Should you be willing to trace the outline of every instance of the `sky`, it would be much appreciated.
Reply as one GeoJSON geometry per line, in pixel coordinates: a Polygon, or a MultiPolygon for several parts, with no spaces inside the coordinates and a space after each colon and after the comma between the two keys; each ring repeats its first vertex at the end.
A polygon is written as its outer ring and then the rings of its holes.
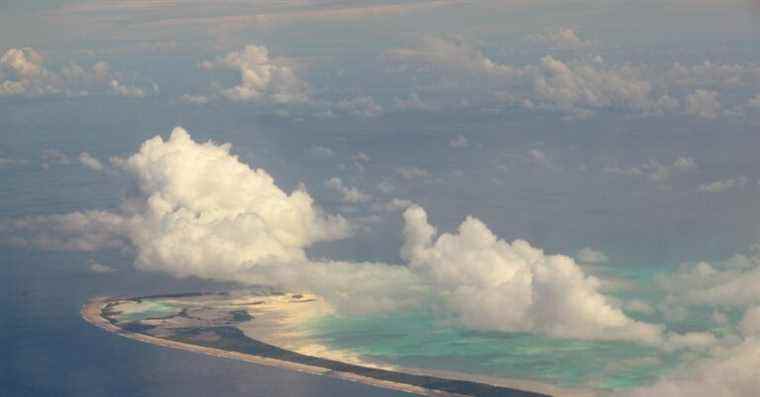
{"type": "Polygon", "coordinates": [[[661,395],[692,395],[695,390],[739,397],[757,385],[757,373],[743,373],[731,385],[703,374],[757,363],[760,293],[753,281],[760,280],[760,163],[756,152],[760,142],[760,8],[757,2],[740,0],[548,1],[363,1],[58,0],[30,2],[0,1],[0,203],[0,251],[33,253],[52,252],[79,257],[81,270],[101,274],[114,285],[120,277],[145,277],[145,273],[211,283],[267,283],[319,293],[346,313],[401,310],[431,303],[474,330],[533,332],[561,338],[634,341],[667,349],[695,349],[708,354],[686,377],[652,386],[661,395]],[[667,297],[669,308],[651,306],[625,296],[620,274],[662,273],[652,289],[667,297]],[[731,337],[703,331],[672,319],[676,310],[734,314],[731,337]]]}

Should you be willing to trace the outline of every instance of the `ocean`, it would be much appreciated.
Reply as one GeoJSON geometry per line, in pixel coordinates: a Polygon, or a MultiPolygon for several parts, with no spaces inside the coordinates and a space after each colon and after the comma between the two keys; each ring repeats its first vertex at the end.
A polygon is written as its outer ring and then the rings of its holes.
{"type": "Polygon", "coordinates": [[[176,290],[188,291],[201,286],[192,281],[174,281],[155,275],[145,276],[139,275],[122,277],[118,284],[106,280],[114,274],[100,275],[65,269],[72,255],[58,253],[42,254],[21,250],[4,250],[0,264],[4,272],[0,282],[0,355],[0,396],[8,397],[169,396],[205,397],[210,396],[264,396],[268,397],[315,396],[404,396],[409,395],[348,382],[158,347],[126,339],[94,327],[84,322],[79,315],[80,306],[94,295],[129,294],[147,294],[172,288],[166,285],[174,283],[176,290]]]}
{"type": "MultiPolygon", "coordinates": [[[[407,395],[358,384],[157,347],[122,338],[89,325],[80,318],[79,310],[84,302],[96,295],[141,295],[232,288],[194,279],[179,280],[159,274],[139,272],[133,269],[131,253],[118,251],[90,253],[50,252],[0,245],[0,397],[150,397],[260,396],[264,397],[325,396],[402,396],[407,395]],[[111,267],[115,273],[95,273],[90,270],[92,260],[111,267]]],[[[0,220],[6,221],[25,216],[66,213],[86,209],[115,207],[124,191],[123,180],[108,174],[93,173],[80,165],[76,157],[82,151],[115,155],[131,153],[147,137],[156,134],[159,130],[147,127],[134,128],[141,133],[129,132],[134,126],[119,129],[72,119],[54,127],[46,123],[48,113],[63,114],[62,108],[74,106],[66,103],[42,103],[30,108],[7,107],[0,123],[0,155],[18,162],[0,168],[0,220]],[[66,154],[66,158],[45,158],[45,150],[66,154]]],[[[82,113],[78,108],[68,112],[73,115],[82,113]]]]}

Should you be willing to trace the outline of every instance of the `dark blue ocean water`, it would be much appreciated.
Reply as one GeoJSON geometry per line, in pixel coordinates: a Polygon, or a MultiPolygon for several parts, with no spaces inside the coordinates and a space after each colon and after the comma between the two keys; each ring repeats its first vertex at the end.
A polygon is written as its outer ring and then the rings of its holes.
{"type": "Polygon", "coordinates": [[[184,397],[235,396],[399,396],[405,395],[342,381],[162,348],[130,340],[107,333],[84,322],[79,315],[80,306],[90,297],[99,294],[140,294],[164,290],[170,285],[184,291],[202,287],[193,281],[175,281],[154,275],[126,274],[94,275],[83,270],[75,271],[79,257],[72,254],[42,254],[19,250],[3,250],[0,265],[3,271],[0,282],[0,397],[31,396],[71,397],[100,396],[180,396],[184,397]],[[114,277],[121,278],[117,284],[114,277]]]}
{"type": "MultiPolygon", "coordinates": [[[[188,397],[263,396],[400,396],[405,395],[357,384],[152,346],[109,334],[84,322],[79,315],[80,306],[94,295],[134,295],[233,288],[195,280],[178,280],[162,275],[134,271],[131,265],[133,254],[125,252],[71,253],[19,249],[0,244],[0,397],[179,396],[188,397]],[[91,259],[118,270],[108,274],[97,274],[88,270],[91,259]]],[[[18,161],[0,168],[0,221],[43,214],[65,213],[78,210],[115,208],[128,187],[124,179],[112,174],[97,174],[78,164],[77,155],[86,150],[106,161],[109,156],[133,153],[142,141],[177,124],[177,116],[129,110],[93,100],[85,103],[62,101],[40,102],[24,105],[0,103],[0,156],[18,161]],[[45,149],[66,153],[70,160],[63,163],[50,162],[48,169],[43,167],[45,149]]]]}

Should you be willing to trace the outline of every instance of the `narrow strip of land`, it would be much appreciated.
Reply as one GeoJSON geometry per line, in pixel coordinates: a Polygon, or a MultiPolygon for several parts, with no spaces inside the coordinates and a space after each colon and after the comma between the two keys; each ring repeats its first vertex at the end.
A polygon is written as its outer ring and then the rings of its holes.
{"type": "Polygon", "coordinates": [[[383,388],[426,396],[459,397],[463,396],[538,397],[550,397],[544,394],[518,390],[482,383],[382,370],[301,355],[261,343],[266,349],[278,351],[277,358],[187,343],[153,336],[142,333],[129,331],[116,326],[103,316],[103,309],[113,299],[109,298],[95,298],[82,307],[81,315],[89,323],[105,330],[131,339],[155,345],[257,364],[317,375],[322,375],[383,388]],[[396,381],[400,379],[405,382],[396,381]]]}

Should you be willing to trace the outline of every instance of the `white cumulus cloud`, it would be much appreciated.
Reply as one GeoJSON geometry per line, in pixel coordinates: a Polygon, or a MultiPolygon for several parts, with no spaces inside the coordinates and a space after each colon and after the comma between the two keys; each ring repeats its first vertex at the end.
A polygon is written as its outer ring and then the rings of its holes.
{"type": "Polygon", "coordinates": [[[116,271],[115,269],[107,265],[104,265],[100,263],[93,260],[91,260],[88,265],[89,270],[95,273],[103,274],[112,273],[116,271]]]}
{"type": "Polygon", "coordinates": [[[687,114],[707,119],[714,119],[719,116],[722,107],[719,98],[719,92],[699,89],[686,98],[686,112],[687,114]]]}
{"type": "MultiPolygon", "coordinates": [[[[111,93],[119,96],[143,98],[147,95],[146,90],[137,86],[127,85],[120,81],[115,73],[110,70],[110,66],[105,62],[98,62],[89,67],[70,62],[57,70],[52,70],[45,66],[45,57],[39,52],[32,48],[12,48],[5,51],[0,60],[0,96],[11,96],[40,97],[62,95],[72,97],[85,96],[94,92],[99,93],[111,93]]],[[[157,92],[157,86],[153,84],[153,92],[157,92]]]]}
{"type": "Polygon", "coordinates": [[[702,192],[719,193],[734,189],[742,189],[746,186],[749,181],[748,177],[741,176],[739,177],[720,180],[705,184],[699,186],[698,190],[702,192]]]}
{"type": "Polygon", "coordinates": [[[435,291],[441,295],[447,308],[457,314],[464,323],[475,328],[508,331],[539,332],[553,336],[586,339],[625,339],[660,343],[662,330],[657,326],[639,322],[627,317],[620,309],[613,306],[599,291],[600,280],[584,274],[580,267],[570,258],[562,255],[550,255],[522,240],[509,243],[498,238],[478,219],[468,217],[459,227],[457,233],[437,235],[436,229],[428,223],[426,211],[415,205],[404,212],[405,225],[404,229],[405,243],[401,253],[414,271],[425,275],[431,282],[435,291]]]}
{"type": "Polygon", "coordinates": [[[270,57],[269,51],[266,47],[255,45],[249,45],[238,51],[234,51],[216,59],[202,62],[200,66],[204,70],[231,70],[240,73],[240,82],[233,87],[220,89],[219,94],[229,100],[239,102],[254,102],[284,104],[309,102],[309,85],[298,76],[293,66],[287,60],[270,57]]]}
{"type": "Polygon", "coordinates": [[[370,201],[373,198],[368,194],[360,191],[355,187],[346,186],[340,178],[334,177],[325,182],[325,186],[334,191],[340,194],[343,202],[353,204],[362,203],[370,201]]]}
{"type": "Polygon", "coordinates": [[[557,30],[530,36],[531,41],[546,45],[552,48],[569,50],[567,49],[581,49],[590,47],[592,43],[579,37],[575,29],[571,28],[563,27],[557,30]]]}
{"type": "Polygon", "coordinates": [[[452,138],[449,142],[449,146],[452,148],[465,148],[469,146],[469,142],[467,138],[465,136],[461,135],[457,135],[456,137],[452,138]]]}
{"type": "Polygon", "coordinates": [[[666,183],[676,176],[692,172],[698,168],[698,162],[691,157],[687,156],[680,156],[671,163],[663,163],[657,160],[650,160],[643,164],[636,166],[627,168],[623,168],[616,166],[607,166],[602,170],[606,173],[623,176],[643,176],[652,182],[660,184],[666,183]]]}
{"type": "Polygon", "coordinates": [[[104,165],[96,158],[87,152],[82,152],[79,156],[79,160],[81,164],[90,169],[99,172],[105,169],[104,165]]]}
{"type": "Polygon", "coordinates": [[[520,74],[520,70],[509,65],[496,63],[478,49],[473,47],[464,41],[452,38],[446,38],[434,36],[425,36],[417,47],[390,50],[385,53],[386,59],[392,62],[397,62],[418,64],[435,68],[443,68],[445,72],[454,73],[487,74],[500,79],[510,79],[520,74]]]}
{"type": "MultiPolygon", "coordinates": [[[[758,329],[752,326],[748,326],[741,331],[746,332],[742,341],[732,346],[715,348],[710,357],[700,360],[688,367],[666,377],[652,386],[640,388],[630,392],[622,392],[617,394],[627,397],[645,397],[649,396],[668,397],[711,397],[715,396],[730,397],[743,397],[755,395],[760,387],[760,344],[758,329]]],[[[742,324],[756,321],[756,310],[746,313],[742,324]]]]}
{"type": "Polygon", "coordinates": [[[565,63],[551,56],[547,56],[542,59],[540,72],[534,81],[535,92],[539,98],[566,109],[578,108],[622,108],[646,111],[657,111],[659,106],[656,98],[653,98],[653,85],[643,77],[641,72],[638,68],[630,66],[624,66],[617,68],[605,68],[601,65],[595,65],[591,63],[565,63]]]}
{"type": "MultiPolygon", "coordinates": [[[[118,209],[33,217],[0,222],[0,236],[4,242],[53,250],[95,251],[106,248],[124,249],[135,254],[135,266],[142,270],[163,272],[179,277],[195,277],[249,284],[268,284],[291,290],[302,290],[320,294],[341,311],[356,312],[397,309],[430,304],[459,319],[466,326],[483,330],[536,332],[556,337],[587,339],[622,339],[671,348],[701,347],[714,343],[709,334],[666,334],[662,327],[630,319],[615,302],[602,295],[604,281],[584,273],[571,257],[547,254],[522,239],[509,243],[496,237],[482,222],[469,216],[455,233],[440,234],[428,223],[426,211],[406,200],[391,200],[387,210],[404,209],[404,243],[400,253],[406,264],[337,261],[310,258],[307,252],[314,243],[347,237],[352,229],[342,217],[325,214],[305,190],[283,191],[265,170],[252,168],[233,155],[229,144],[195,142],[183,128],[175,128],[167,140],[159,136],[146,140],[134,155],[112,160],[114,167],[132,177],[137,187],[118,209]]],[[[335,179],[330,185],[347,188],[335,179]]]]}

